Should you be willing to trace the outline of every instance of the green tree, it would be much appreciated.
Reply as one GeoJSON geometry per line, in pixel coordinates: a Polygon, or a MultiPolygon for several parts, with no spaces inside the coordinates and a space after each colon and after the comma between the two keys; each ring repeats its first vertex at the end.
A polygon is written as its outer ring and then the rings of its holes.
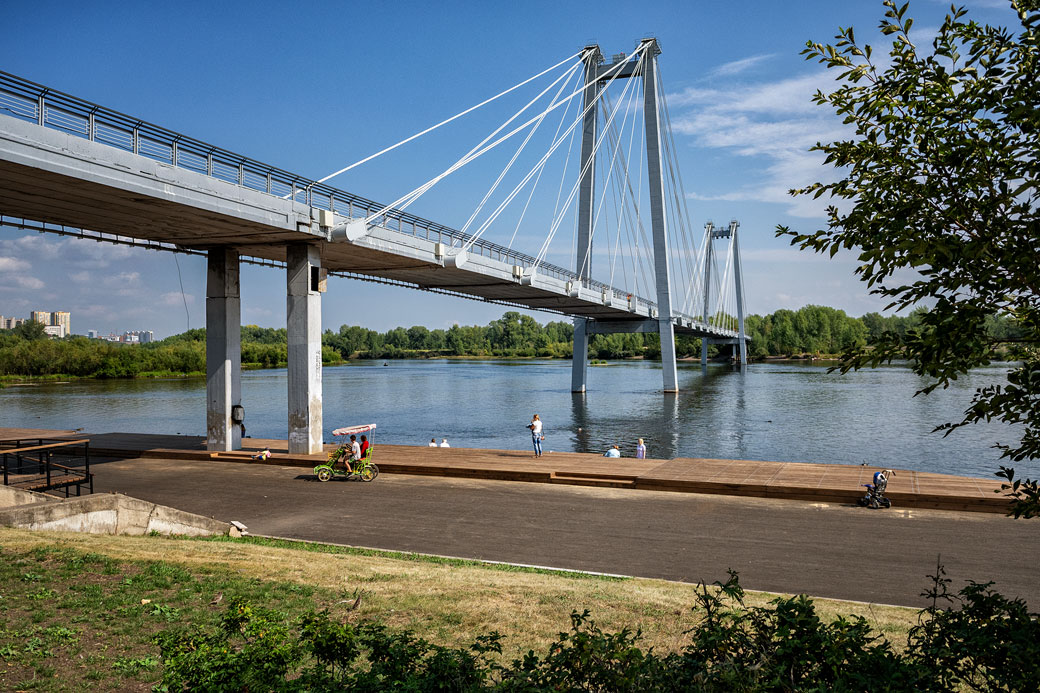
{"type": "MultiPolygon", "coordinates": [[[[814,146],[839,173],[840,179],[791,191],[795,195],[827,196],[841,204],[829,206],[827,228],[802,235],[780,226],[776,232],[802,248],[833,254],[843,248],[860,250],[857,275],[899,310],[923,303],[932,306],[920,313],[920,325],[901,334],[884,331],[871,349],[851,349],[840,366],[844,371],[908,356],[915,372],[930,378],[926,393],[995,358],[998,343],[986,329],[993,315],[1012,316],[1022,331],[1023,360],[1008,372],[1006,384],[978,390],[963,419],[937,428],[948,432],[960,426],[992,419],[1020,425],[1021,439],[998,446],[1012,462],[1040,458],[1040,265],[1036,251],[1040,225],[1040,1],[1010,0],[1017,17],[1017,33],[968,20],[964,9],[951,8],[928,49],[912,43],[907,6],[886,0],[881,32],[894,38],[887,60],[874,61],[870,46],[857,42],[852,28],[841,29],[834,46],[809,42],[803,54],[840,73],[841,85],[831,93],[816,92],[815,103],[831,107],[855,133],[848,139],[814,146]]],[[[1013,469],[1001,468],[1016,498],[1015,515],[1040,515],[1040,493],[1034,480],[1015,487],[1013,469]]]]}
{"type": "Polygon", "coordinates": [[[34,320],[27,320],[13,329],[14,333],[23,339],[29,341],[41,340],[48,338],[45,328],[43,324],[34,320]]]}

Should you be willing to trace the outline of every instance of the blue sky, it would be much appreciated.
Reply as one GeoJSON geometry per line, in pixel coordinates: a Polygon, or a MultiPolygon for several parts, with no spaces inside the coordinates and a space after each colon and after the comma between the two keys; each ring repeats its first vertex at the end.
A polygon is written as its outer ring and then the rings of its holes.
{"type": "MultiPolygon", "coordinates": [[[[816,140],[842,136],[838,120],[809,100],[817,88],[829,89],[830,75],[798,54],[807,40],[830,41],[839,26],[852,25],[877,48],[887,43],[875,31],[883,9],[879,1],[607,2],[279,2],[42,2],[0,4],[0,69],[308,177],[320,178],[460,111],[597,42],[606,56],[632,50],[642,36],[656,36],[663,50],[659,58],[693,222],[740,220],[749,312],[762,313],[814,303],[835,306],[857,316],[883,307],[853,275],[853,256],[831,260],[795,251],[772,231],[778,223],[808,232],[822,225],[822,204],[788,197],[786,190],[829,175],[807,150],[816,140]]],[[[149,329],[161,337],[204,324],[205,264],[202,260],[0,228],[0,315],[25,317],[32,309],[72,311],[73,332],[149,329]]],[[[323,303],[323,325],[360,324],[381,330],[400,325],[485,324],[507,310],[499,306],[344,279],[332,279],[323,303]]],[[[475,127],[463,123],[331,181],[337,186],[379,201],[393,201],[473,146],[475,127]]],[[[271,268],[243,267],[242,323],[284,326],[284,273],[271,268]]],[[[436,190],[410,210],[455,227],[463,224],[485,190],[472,181],[436,190]]],[[[949,3],[917,0],[911,4],[916,35],[924,39],[939,25],[949,3]]],[[[997,0],[965,1],[974,19],[1004,26],[1015,22],[1007,3],[997,0]]],[[[532,312],[541,323],[558,317],[532,312]]]]}

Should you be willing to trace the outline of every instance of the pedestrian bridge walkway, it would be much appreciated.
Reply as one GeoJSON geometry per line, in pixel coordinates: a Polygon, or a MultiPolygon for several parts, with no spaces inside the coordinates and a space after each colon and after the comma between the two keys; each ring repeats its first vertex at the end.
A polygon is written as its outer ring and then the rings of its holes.
{"type": "MultiPolygon", "coordinates": [[[[683,458],[668,460],[607,459],[595,454],[552,452],[537,460],[527,451],[429,447],[376,444],[374,460],[382,473],[607,487],[636,490],[731,495],[853,505],[863,493],[862,484],[869,483],[877,467],[815,464],[811,463],[683,458]]],[[[312,468],[324,455],[289,454],[286,440],[244,438],[242,452],[207,452],[204,437],[149,434],[113,433],[85,436],[80,432],[77,437],[89,437],[92,457],[181,459],[312,468]],[[250,453],[269,448],[273,457],[264,463],[250,459],[250,453]]],[[[888,460],[885,465],[896,470],[885,494],[893,501],[893,510],[922,509],[1005,513],[1009,507],[996,480],[903,470],[897,460],[888,460]]],[[[60,435],[61,431],[41,431],[48,439],[60,435]]],[[[103,465],[95,463],[95,474],[103,474],[103,465]]],[[[0,428],[0,436],[11,430],[0,428]]]]}

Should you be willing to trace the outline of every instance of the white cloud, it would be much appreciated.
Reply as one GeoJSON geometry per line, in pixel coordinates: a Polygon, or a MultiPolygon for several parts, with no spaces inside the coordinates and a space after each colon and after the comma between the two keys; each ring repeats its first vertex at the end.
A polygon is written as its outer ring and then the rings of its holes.
{"type": "Polygon", "coordinates": [[[140,286],[140,273],[135,270],[130,272],[121,272],[117,274],[105,276],[102,280],[102,284],[107,287],[115,288],[128,287],[135,287],[140,286]]]}
{"type": "Polygon", "coordinates": [[[30,290],[37,291],[43,289],[45,285],[43,281],[33,276],[21,274],[19,275],[7,275],[0,279],[0,290],[30,290]]]}
{"type": "Polygon", "coordinates": [[[91,275],[88,271],[84,271],[73,273],[68,276],[73,281],[79,283],[89,283],[91,279],[91,275]]]}
{"type": "MultiPolygon", "coordinates": [[[[695,190],[688,194],[692,199],[766,202],[784,205],[788,214],[800,217],[821,218],[831,201],[826,198],[791,197],[788,191],[818,181],[827,182],[834,179],[834,170],[824,166],[822,154],[808,151],[818,142],[831,142],[851,135],[850,130],[836,119],[829,109],[813,104],[811,100],[815,91],[833,89],[835,83],[826,72],[815,72],[778,81],[721,89],[688,89],[668,100],[680,105],[672,119],[673,130],[692,138],[694,146],[718,150],[733,156],[762,158],[766,164],[756,164],[759,175],[738,188],[721,191],[695,190]]],[[[742,162],[733,166],[747,168],[742,162]]]]}
{"type": "Polygon", "coordinates": [[[741,73],[760,63],[773,57],[776,54],[763,54],[745,58],[738,60],[725,63],[714,69],[709,74],[709,76],[730,76],[741,73]]]}
{"type": "Polygon", "coordinates": [[[158,304],[165,306],[183,306],[185,301],[190,305],[194,305],[195,301],[195,297],[191,294],[187,293],[183,294],[180,291],[164,292],[159,298],[158,304]]]}
{"type": "Polygon", "coordinates": [[[30,263],[14,257],[0,257],[0,272],[18,272],[30,270],[31,266],[30,263]]]}

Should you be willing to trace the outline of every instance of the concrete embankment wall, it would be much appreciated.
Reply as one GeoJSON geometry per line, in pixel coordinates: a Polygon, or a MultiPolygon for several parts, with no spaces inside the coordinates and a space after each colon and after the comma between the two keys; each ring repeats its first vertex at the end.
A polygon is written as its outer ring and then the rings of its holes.
{"type": "Polygon", "coordinates": [[[55,503],[58,499],[36,492],[18,489],[7,486],[0,485],[0,509],[21,505],[31,504],[50,501],[55,503]]]}
{"type": "Polygon", "coordinates": [[[99,494],[62,500],[35,502],[0,509],[0,525],[36,530],[70,531],[99,534],[144,535],[154,531],[164,535],[175,534],[193,536],[205,536],[223,534],[238,536],[238,530],[229,524],[218,520],[118,494],[99,494]]]}

